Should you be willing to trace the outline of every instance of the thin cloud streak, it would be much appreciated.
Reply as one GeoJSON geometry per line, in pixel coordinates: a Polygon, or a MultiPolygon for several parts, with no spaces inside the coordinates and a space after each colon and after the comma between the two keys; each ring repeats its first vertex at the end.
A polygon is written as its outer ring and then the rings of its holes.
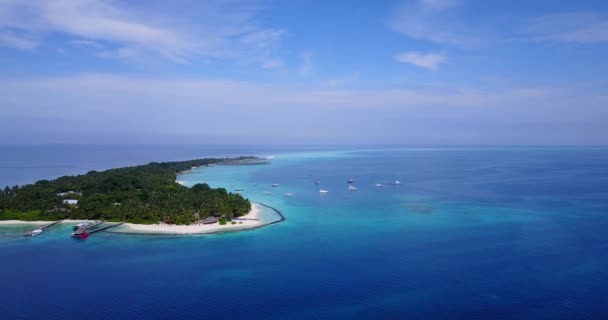
{"type": "Polygon", "coordinates": [[[525,29],[525,33],[534,40],[543,41],[571,42],[574,43],[587,44],[608,42],[608,19],[595,12],[572,12],[568,13],[561,13],[544,15],[534,19],[525,29]]]}
{"type": "MultiPolygon", "coordinates": [[[[177,105],[192,106],[197,110],[222,106],[231,106],[237,108],[272,108],[276,107],[292,109],[297,108],[318,109],[327,108],[356,109],[403,109],[435,106],[443,108],[459,107],[468,108],[492,108],[507,107],[512,109],[520,107],[526,109],[544,99],[560,99],[571,92],[564,88],[523,87],[499,88],[484,91],[463,86],[456,86],[421,88],[379,89],[371,90],[329,89],[322,85],[316,88],[304,89],[287,85],[273,84],[260,84],[238,81],[210,80],[148,79],[136,77],[95,74],[68,77],[27,79],[19,80],[0,80],[0,93],[5,99],[4,112],[17,114],[35,111],[53,113],[66,111],[86,114],[91,111],[115,112],[119,113],[131,110],[143,110],[147,108],[145,101],[157,101],[153,105],[162,105],[161,101],[177,101],[188,102],[183,104],[172,102],[167,105],[177,105]],[[94,103],[84,103],[88,98],[101,99],[94,103]],[[121,103],[104,103],[103,100],[124,101],[121,103]],[[42,97],[34,101],[30,100],[31,95],[42,97]],[[55,100],[45,99],[45,97],[56,96],[55,100]],[[131,105],[129,101],[140,101],[131,105]],[[66,103],[70,101],[77,101],[80,103],[66,103]],[[75,110],[70,110],[70,106],[74,106],[75,110]]],[[[585,93],[588,97],[581,101],[605,102],[605,95],[592,95],[585,93]]]]}
{"type": "Polygon", "coordinates": [[[422,0],[421,3],[422,6],[427,9],[440,10],[442,10],[459,6],[462,4],[462,0],[422,0]]]}
{"type": "Polygon", "coordinates": [[[474,29],[462,24],[453,14],[452,10],[462,5],[462,1],[436,0],[419,0],[412,3],[409,3],[397,8],[393,13],[389,21],[389,26],[395,31],[411,38],[419,40],[428,41],[433,43],[453,46],[465,48],[472,48],[480,46],[484,41],[485,36],[474,29]]]}
{"type": "Polygon", "coordinates": [[[435,72],[439,70],[439,66],[446,61],[445,55],[437,53],[425,53],[419,52],[412,51],[399,54],[395,57],[397,61],[414,65],[435,72]]]}
{"type": "Polygon", "coordinates": [[[36,41],[29,39],[25,37],[15,35],[11,32],[7,30],[3,31],[0,30],[0,46],[3,46],[18,49],[26,50],[30,50],[35,48],[39,45],[36,41]]]}

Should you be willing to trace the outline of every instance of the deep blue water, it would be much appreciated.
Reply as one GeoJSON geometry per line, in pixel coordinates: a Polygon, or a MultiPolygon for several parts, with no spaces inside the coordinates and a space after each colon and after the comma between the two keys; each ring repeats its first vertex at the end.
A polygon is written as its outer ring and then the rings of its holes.
{"type": "Polygon", "coordinates": [[[37,238],[23,239],[19,227],[1,227],[0,234],[0,315],[4,319],[152,319],[183,318],[314,319],[608,319],[608,179],[608,149],[403,149],[307,152],[297,153],[282,148],[214,150],[193,146],[133,147],[125,155],[113,148],[90,146],[79,161],[44,157],[2,160],[19,167],[19,174],[11,173],[11,164],[0,167],[0,177],[12,177],[14,184],[61,174],[66,170],[78,171],[157,160],[172,160],[209,155],[232,154],[276,154],[272,165],[251,167],[217,167],[192,170],[179,178],[189,184],[203,181],[218,187],[245,189],[245,196],[280,209],[287,218],[285,222],[252,231],[217,235],[170,237],[121,235],[101,232],[82,242],[69,239],[69,225],[52,228],[37,238]],[[352,177],[360,190],[348,192],[345,181],[352,177]],[[319,195],[318,188],[329,189],[329,194],[319,195]],[[391,184],[395,178],[403,182],[399,187],[391,184]],[[32,170],[21,163],[35,163],[32,170]],[[295,193],[292,197],[283,196],[284,191],[295,193]],[[271,183],[282,184],[272,191],[271,183]]]}

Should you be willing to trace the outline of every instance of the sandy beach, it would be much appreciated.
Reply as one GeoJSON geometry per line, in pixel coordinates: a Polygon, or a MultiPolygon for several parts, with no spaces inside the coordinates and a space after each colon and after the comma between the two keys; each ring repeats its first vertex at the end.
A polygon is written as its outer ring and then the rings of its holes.
{"type": "MultiPolygon", "coordinates": [[[[2,220],[1,222],[0,220],[0,225],[44,225],[49,224],[54,222],[56,221],[32,221],[12,220],[2,220]]],[[[87,221],[91,221],[89,220],[73,220],[67,219],[60,222],[63,223],[79,223],[87,221]]]]}
{"type": "Polygon", "coordinates": [[[42,225],[51,223],[54,221],[30,221],[12,220],[2,220],[4,221],[0,221],[0,225],[42,225]]]}
{"type": "MultiPolygon", "coordinates": [[[[162,234],[184,235],[191,234],[202,234],[242,230],[254,228],[273,222],[273,219],[264,218],[262,211],[266,209],[256,203],[251,202],[252,208],[249,213],[233,220],[235,224],[228,222],[225,226],[218,223],[204,225],[200,223],[190,225],[156,224],[148,225],[127,223],[115,228],[107,230],[107,232],[120,233],[162,234]]],[[[0,221],[0,226],[5,225],[27,225],[40,226],[52,223],[55,221],[32,221],[10,220],[0,221]]],[[[61,221],[61,223],[79,223],[91,220],[68,220],[61,221]]]]}
{"type": "Polygon", "coordinates": [[[252,208],[249,213],[234,220],[237,224],[233,224],[229,222],[225,225],[221,225],[218,223],[205,225],[201,223],[190,225],[155,224],[151,225],[147,225],[126,223],[118,227],[108,230],[108,232],[121,233],[163,234],[201,234],[221,232],[249,229],[259,227],[268,223],[268,221],[264,221],[261,214],[263,209],[259,204],[251,202],[252,208]]]}

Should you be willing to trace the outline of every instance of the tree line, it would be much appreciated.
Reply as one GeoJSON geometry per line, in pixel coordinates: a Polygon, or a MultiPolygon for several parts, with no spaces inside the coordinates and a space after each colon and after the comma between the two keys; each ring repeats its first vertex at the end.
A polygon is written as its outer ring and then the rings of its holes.
{"type": "Polygon", "coordinates": [[[206,184],[196,184],[191,189],[175,182],[178,173],[196,167],[214,164],[228,160],[248,160],[252,157],[242,157],[235,159],[203,159],[173,162],[154,162],[144,165],[106,170],[101,172],[91,171],[83,175],[65,176],[52,180],[41,180],[36,183],[22,186],[6,187],[0,191],[0,220],[27,220],[94,219],[113,221],[125,221],[135,223],[156,223],[161,222],[180,224],[188,224],[213,216],[237,217],[245,214],[251,210],[251,203],[238,194],[233,194],[222,188],[212,189],[206,184]],[[66,199],[78,200],[76,205],[64,203],[66,199]]]}

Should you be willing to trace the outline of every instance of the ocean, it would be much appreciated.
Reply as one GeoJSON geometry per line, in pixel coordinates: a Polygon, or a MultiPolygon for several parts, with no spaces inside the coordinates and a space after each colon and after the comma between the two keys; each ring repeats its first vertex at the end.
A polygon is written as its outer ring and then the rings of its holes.
{"type": "Polygon", "coordinates": [[[21,235],[26,226],[0,226],[0,318],[7,319],[164,319],[185,318],[242,319],[608,319],[608,201],[608,148],[319,148],[230,146],[123,146],[65,145],[61,146],[0,146],[0,185],[10,185],[119,166],[211,156],[257,155],[273,157],[271,166],[220,166],[194,169],[179,176],[186,185],[203,182],[230,190],[243,189],[245,197],[280,209],[286,221],[255,230],[211,235],[175,236],[124,235],[100,231],[82,242],[69,238],[69,225],[56,226],[31,239],[21,235]],[[350,178],[358,191],[346,190],[350,178]]]}

